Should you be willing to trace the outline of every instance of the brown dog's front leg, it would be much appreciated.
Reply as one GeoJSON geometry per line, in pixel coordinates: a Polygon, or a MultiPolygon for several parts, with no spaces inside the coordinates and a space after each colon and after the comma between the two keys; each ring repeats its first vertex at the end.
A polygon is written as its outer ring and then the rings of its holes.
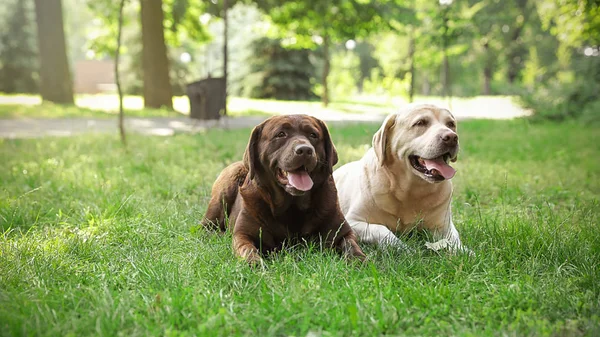
{"type": "Polygon", "coordinates": [[[233,250],[236,255],[245,259],[249,264],[253,265],[258,264],[262,262],[258,248],[255,246],[254,242],[250,236],[243,233],[237,232],[233,232],[233,250]]]}

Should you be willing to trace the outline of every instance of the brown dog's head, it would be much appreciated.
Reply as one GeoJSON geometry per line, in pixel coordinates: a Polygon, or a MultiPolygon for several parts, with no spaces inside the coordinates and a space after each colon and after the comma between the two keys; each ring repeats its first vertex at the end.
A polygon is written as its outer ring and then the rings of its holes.
{"type": "Polygon", "coordinates": [[[455,170],[447,163],[450,161],[455,162],[458,156],[459,146],[456,120],[449,110],[429,104],[412,105],[399,113],[388,116],[379,130],[373,137],[373,147],[381,165],[392,163],[402,162],[408,169],[428,182],[438,182],[450,179],[454,176],[455,170]]]}
{"type": "Polygon", "coordinates": [[[321,184],[331,175],[333,166],[337,163],[338,157],[327,128],[324,122],[316,118],[305,115],[286,115],[272,117],[255,127],[251,135],[244,157],[244,162],[249,170],[249,178],[255,181],[260,185],[278,185],[291,195],[296,196],[303,195],[317,185],[321,184]]]}

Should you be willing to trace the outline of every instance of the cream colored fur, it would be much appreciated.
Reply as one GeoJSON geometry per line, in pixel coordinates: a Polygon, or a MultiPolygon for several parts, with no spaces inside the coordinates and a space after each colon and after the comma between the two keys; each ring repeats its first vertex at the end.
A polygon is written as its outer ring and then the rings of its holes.
{"type": "MultiPolygon", "coordinates": [[[[396,235],[418,227],[431,231],[434,240],[447,240],[449,248],[454,251],[463,249],[458,233],[452,221],[451,208],[452,184],[450,180],[434,182],[413,168],[408,159],[409,155],[431,158],[441,155],[443,151],[447,151],[440,140],[440,135],[449,133],[456,136],[456,120],[450,111],[433,105],[422,105],[412,105],[398,113],[388,116],[374,136],[372,146],[360,160],[346,164],[335,171],[334,176],[342,211],[361,241],[375,244],[405,247],[405,245],[396,235]],[[427,126],[418,126],[419,121],[427,121],[427,126]]],[[[456,160],[458,149],[458,145],[452,153],[452,161],[456,160]]]]}

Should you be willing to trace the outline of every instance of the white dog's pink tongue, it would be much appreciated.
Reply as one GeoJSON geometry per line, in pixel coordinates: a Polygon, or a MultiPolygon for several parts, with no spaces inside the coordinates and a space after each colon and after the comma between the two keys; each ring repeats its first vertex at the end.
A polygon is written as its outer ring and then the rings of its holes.
{"type": "Polygon", "coordinates": [[[309,175],[306,171],[298,171],[294,172],[288,172],[288,181],[290,185],[299,190],[303,191],[307,191],[311,189],[313,185],[313,181],[309,175]]]}
{"type": "Polygon", "coordinates": [[[434,169],[438,171],[445,179],[450,179],[455,175],[456,171],[450,166],[440,157],[432,160],[423,159],[424,162],[426,167],[430,171],[434,169]]]}

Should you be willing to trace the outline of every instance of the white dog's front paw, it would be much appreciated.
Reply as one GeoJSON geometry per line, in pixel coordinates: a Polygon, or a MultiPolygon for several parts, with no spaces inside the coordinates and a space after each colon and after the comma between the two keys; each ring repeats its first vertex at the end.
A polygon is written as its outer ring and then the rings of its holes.
{"type": "Polygon", "coordinates": [[[475,256],[475,253],[470,249],[464,246],[459,243],[454,243],[450,240],[445,238],[434,242],[426,242],[425,244],[426,248],[430,249],[434,251],[438,251],[444,249],[448,249],[451,253],[456,254],[466,254],[470,256],[475,256]]]}

